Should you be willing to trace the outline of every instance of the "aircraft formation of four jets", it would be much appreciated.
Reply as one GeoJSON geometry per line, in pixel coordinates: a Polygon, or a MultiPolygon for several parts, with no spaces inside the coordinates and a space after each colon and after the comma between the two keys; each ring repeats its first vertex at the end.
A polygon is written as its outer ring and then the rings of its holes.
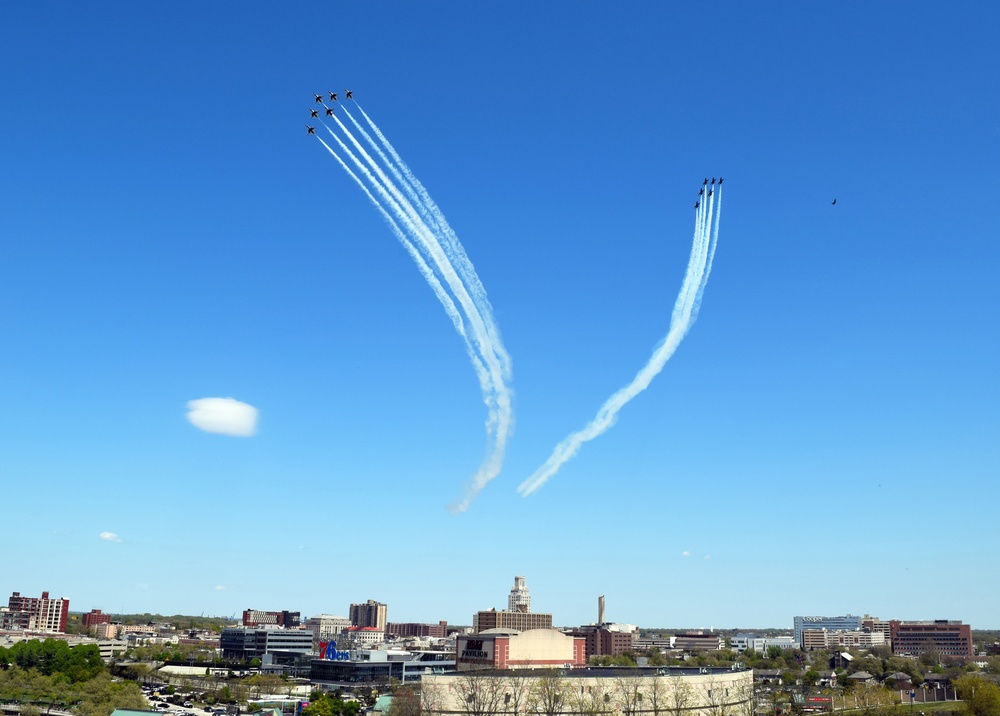
{"type": "MultiPolygon", "coordinates": [[[[322,104],[325,110],[325,116],[330,117],[334,116],[334,109],[326,105],[324,99],[323,95],[314,93],[315,103],[322,104]]],[[[310,118],[315,119],[319,118],[319,110],[314,108],[309,108],[310,118]]],[[[348,99],[353,100],[353,91],[346,89],[344,91],[344,100],[348,99]]],[[[334,102],[338,101],[338,93],[330,91],[329,94],[329,101],[334,102]]],[[[307,134],[315,135],[315,126],[311,126],[307,124],[307,134]]]]}
{"type": "MultiPolygon", "coordinates": [[[[699,197],[705,196],[705,187],[711,184],[711,188],[708,189],[708,196],[711,197],[714,192],[714,186],[718,180],[719,187],[722,185],[724,179],[720,178],[716,180],[716,178],[712,178],[710,183],[709,178],[705,178],[702,187],[699,191],[699,197]]],[[[701,201],[701,197],[696,202],[694,206],[695,210],[699,208],[701,201]]]]}

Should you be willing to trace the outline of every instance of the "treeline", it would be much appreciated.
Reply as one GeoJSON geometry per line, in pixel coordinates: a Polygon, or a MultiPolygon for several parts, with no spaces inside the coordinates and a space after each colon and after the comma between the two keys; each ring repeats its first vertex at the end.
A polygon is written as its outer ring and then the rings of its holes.
{"type": "Polygon", "coordinates": [[[13,665],[26,670],[34,669],[46,676],[61,675],[71,683],[86,681],[93,678],[106,669],[100,654],[99,648],[95,645],[83,645],[72,648],[63,640],[47,639],[43,641],[33,640],[19,642],[8,648],[0,647],[0,665],[7,666],[13,665]]]}

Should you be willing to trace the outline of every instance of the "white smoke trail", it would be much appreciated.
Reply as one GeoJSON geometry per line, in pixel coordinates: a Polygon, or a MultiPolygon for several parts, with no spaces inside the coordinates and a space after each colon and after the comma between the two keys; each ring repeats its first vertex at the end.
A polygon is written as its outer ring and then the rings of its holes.
{"type": "Polygon", "coordinates": [[[431,287],[435,295],[443,305],[447,314],[452,321],[457,332],[465,339],[468,351],[473,359],[478,361],[466,334],[464,323],[459,312],[451,298],[433,272],[393,218],[371,193],[362,181],[347,165],[341,158],[321,137],[317,138],[348,174],[359,186],[386,221],[397,238],[417,265],[421,274],[431,287]]]}
{"type": "MultiPolygon", "coordinates": [[[[493,443],[480,467],[469,481],[463,499],[449,507],[454,512],[465,511],[477,493],[499,473],[513,422],[512,393],[506,382],[510,373],[510,359],[504,348],[484,289],[454,233],[444,237],[441,226],[448,227],[436,205],[430,211],[423,198],[427,194],[421,185],[419,192],[413,188],[415,179],[381,132],[380,139],[398,161],[394,167],[377,145],[348,113],[361,134],[386,165],[409,197],[403,197],[396,185],[382,170],[339,119],[333,117],[341,130],[357,150],[371,171],[330,131],[337,143],[368,181],[417,244],[413,249],[426,257],[431,265],[421,260],[437,281],[436,293],[444,289],[437,276],[441,278],[454,295],[468,321],[471,334],[466,334],[463,324],[455,324],[464,340],[478,378],[488,414],[486,428],[493,443]],[[405,168],[406,176],[402,176],[398,166],[405,168]],[[460,268],[456,269],[453,260],[458,260],[460,268]]],[[[380,210],[387,216],[386,209],[379,204],[380,210]]]]}
{"type": "MultiPolygon", "coordinates": [[[[571,434],[557,445],[550,456],[538,470],[518,487],[519,495],[528,496],[545,484],[564,464],[575,456],[583,444],[599,436],[613,425],[620,410],[651,383],[672,356],[694,321],[708,275],[707,268],[714,257],[714,240],[710,237],[714,198],[708,196],[707,206],[702,203],[696,213],[696,223],[689,263],[675,305],[668,334],[656,348],[651,358],[630,383],[616,392],[602,405],[594,419],[582,429],[571,434]]],[[[716,218],[716,240],[718,228],[718,218],[716,218]]]]}
{"type": "MultiPolygon", "coordinates": [[[[415,257],[419,268],[444,306],[464,341],[482,390],[486,394],[491,384],[491,370],[485,365],[481,354],[474,345],[476,341],[471,340],[460,318],[456,319],[459,315],[455,304],[423,257],[410,242],[407,249],[414,248],[410,255],[415,257]]],[[[340,148],[364,176],[410,234],[423,244],[426,236],[426,227],[419,228],[393,198],[389,194],[384,186],[374,177],[357,157],[330,128],[326,127],[329,132],[340,148]]],[[[327,148],[356,179],[359,179],[344,164],[338,155],[324,143],[327,148]]],[[[385,209],[375,200],[380,210],[386,215],[385,209]]],[[[362,182],[361,187],[374,199],[362,182]]]]}
{"type": "MultiPolygon", "coordinates": [[[[463,279],[480,308],[491,336],[495,340],[498,347],[503,347],[498,326],[493,318],[493,312],[484,288],[460,241],[442,213],[425,188],[408,167],[379,128],[358,103],[356,103],[359,111],[404,177],[406,182],[419,197],[419,203],[429,212],[431,220],[440,228],[440,232],[434,232],[440,235],[445,249],[456,265],[456,270],[462,275],[463,279]]],[[[509,356],[504,352],[498,356],[504,368],[504,376],[509,379],[511,371],[509,356]]],[[[352,115],[348,114],[351,119],[357,125],[352,115]]]]}

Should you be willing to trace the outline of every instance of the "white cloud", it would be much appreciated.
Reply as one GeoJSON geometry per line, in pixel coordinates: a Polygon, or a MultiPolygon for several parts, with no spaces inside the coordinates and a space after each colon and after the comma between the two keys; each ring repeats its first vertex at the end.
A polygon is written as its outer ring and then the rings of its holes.
{"type": "Polygon", "coordinates": [[[187,405],[188,409],[187,418],[192,425],[207,432],[233,436],[247,437],[255,434],[258,411],[255,407],[231,398],[204,398],[189,401],[187,405]]]}
{"type": "Polygon", "coordinates": [[[690,557],[692,553],[689,551],[686,550],[681,553],[681,556],[686,557],[690,557]]]}
{"type": "Polygon", "coordinates": [[[226,587],[222,585],[216,585],[214,588],[215,591],[222,591],[226,589],[226,587]]]}
{"type": "Polygon", "coordinates": [[[100,533],[99,537],[102,540],[110,542],[122,542],[122,540],[115,532],[105,531],[100,533]]]}

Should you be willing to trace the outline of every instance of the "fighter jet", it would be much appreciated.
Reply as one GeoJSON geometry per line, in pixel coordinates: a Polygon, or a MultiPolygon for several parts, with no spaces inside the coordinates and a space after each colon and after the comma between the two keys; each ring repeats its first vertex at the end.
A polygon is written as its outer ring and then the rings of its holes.
{"type": "Polygon", "coordinates": [[[700,201],[696,201],[695,205],[694,206],[695,209],[698,209],[700,205],[700,201]]]}
{"type": "Polygon", "coordinates": [[[338,97],[337,93],[331,91],[330,93],[329,91],[330,100],[333,101],[337,101],[337,97],[338,97]]]}
{"type": "Polygon", "coordinates": [[[832,202],[832,205],[836,205],[837,201],[836,197],[832,202]]]}
{"type": "Polygon", "coordinates": [[[353,91],[345,89],[344,91],[345,97],[345,99],[353,99],[353,91]]]}
{"type": "Polygon", "coordinates": [[[704,187],[699,190],[699,196],[703,196],[704,194],[704,187]]]}
{"type": "Polygon", "coordinates": [[[318,110],[312,109],[309,110],[310,114],[310,118],[318,118],[318,110]]]}
{"type": "Polygon", "coordinates": [[[334,116],[334,109],[329,107],[326,107],[326,116],[330,117],[334,116]]]}
{"type": "Polygon", "coordinates": [[[706,177],[703,182],[703,186],[707,185],[708,184],[708,180],[706,177]]]}
{"type": "Polygon", "coordinates": [[[711,183],[713,185],[715,185],[716,181],[716,179],[714,178],[712,178],[711,183]]]}
{"type": "Polygon", "coordinates": [[[318,103],[322,103],[323,99],[321,95],[319,94],[315,94],[314,92],[315,102],[318,103]]]}
{"type": "Polygon", "coordinates": [[[307,127],[307,135],[314,135],[315,133],[315,127],[313,126],[306,125],[307,127]]]}
{"type": "Polygon", "coordinates": [[[713,194],[713,191],[715,190],[710,189],[708,193],[708,195],[710,198],[713,194]]]}
{"type": "Polygon", "coordinates": [[[723,182],[723,178],[720,177],[718,182],[720,186],[723,182]]]}

